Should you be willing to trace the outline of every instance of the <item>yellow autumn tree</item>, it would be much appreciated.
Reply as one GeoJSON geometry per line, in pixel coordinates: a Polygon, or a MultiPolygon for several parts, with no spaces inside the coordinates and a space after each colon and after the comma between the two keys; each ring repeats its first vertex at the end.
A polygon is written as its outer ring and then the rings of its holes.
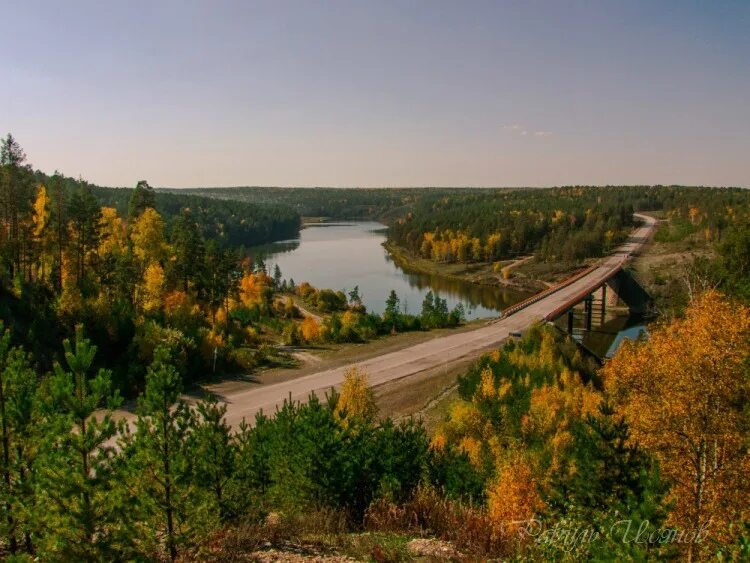
{"type": "Polygon", "coordinates": [[[50,220],[49,199],[46,189],[44,185],[39,185],[36,197],[33,204],[33,233],[35,237],[41,237],[48,225],[50,220]]]}
{"type": "Polygon", "coordinates": [[[547,472],[552,473],[557,470],[562,459],[572,441],[571,426],[574,422],[596,413],[601,402],[601,394],[595,390],[591,384],[584,386],[579,374],[564,367],[554,384],[542,386],[531,390],[529,409],[522,426],[522,431],[529,440],[543,440],[547,445],[550,463],[547,472]]]}
{"type": "Polygon", "coordinates": [[[193,300],[189,294],[180,290],[173,290],[163,295],[163,308],[168,318],[177,326],[184,326],[190,323],[192,319],[200,318],[200,308],[193,300]]]}
{"type": "Polygon", "coordinates": [[[487,238],[485,246],[485,261],[491,261],[500,258],[500,248],[502,240],[502,233],[491,233],[487,238]]]}
{"type": "Polygon", "coordinates": [[[267,290],[272,284],[274,280],[264,272],[251,273],[247,272],[242,277],[239,284],[239,297],[243,305],[248,306],[262,303],[266,296],[267,290]]]}
{"type": "Polygon", "coordinates": [[[342,327],[353,329],[357,326],[360,317],[357,313],[350,310],[346,310],[341,317],[342,327]]]}
{"type": "Polygon", "coordinates": [[[126,241],[124,224],[122,220],[118,215],[116,209],[109,207],[102,207],[99,222],[99,243],[98,252],[100,256],[105,256],[111,254],[120,254],[124,250],[126,241]]]}
{"type": "Polygon", "coordinates": [[[531,465],[521,454],[513,453],[497,468],[497,476],[495,480],[488,488],[487,494],[488,510],[495,532],[504,536],[514,535],[544,506],[538,491],[538,484],[531,465]]]}
{"type": "Polygon", "coordinates": [[[130,227],[130,239],[133,245],[133,252],[137,259],[144,265],[148,265],[154,262],[160,262],[164,260],[168,253],[168,249],[164,234],[164,222],[160,215],[152,208],[147,208],[133,223],[130,227]]]}
{"type": "Polygon", "coordinates": [[[50,202],[45,185],[39,185],[36,197],[33,203],[32,223],[33,227],[32,231],[35,242],[38,246],[39,250],[39,266],[37,274],[43,281],[48,271],[47,264],[50,259],[49,250],[51,244],[49,239],[48,228],[50,220],[50,202]]]}
{"type": "Polygon", "coordinates": [[[694,225],[697,223],[697,219],[699,215],[699,209],[696,207],[691,207],[688,213],[692,224],[694,225]]]}
{"type": "Polygon", "coordinates": [[[316,320],[316,319],[310,316],[306,316],[303,320],[300,326],[300,331],[305,342],[309,343],[317,341],[321,335],[321,326],[316,320]]]}
{"type": "MultiPolygon", "coordinates": [[[[482,443],[490,436],[487,431],[492,429],[487,427],[486,421],[478,409],[475,401],[458,401],[452,404],[447,419],[440,425],[436,431],[431,444],[434,449],[441,450],[450,444],[456,445],[459,451],[466,453],[471,463],[478,469],[483,466],[482,453],[482,443]]],[[[492,373],[487,370],[483,373],[483,382],[482,389],[478,390],[475,399],[485,398],[485,394],[495,395],[494,382],[486,381],[485,376],[488,372],[490,378],[492,373]]]]}
{"type": "Polygon", "coordinates": [[[747,402],[750,392],[747,368],[750,355],[750,309],[712,290],[698,297],[687,309],[685,317],[653,330],[648,341],[626,344],[605,367],[603,372],[605,384],[630,426],[632,439],[658,458],[663,473],[673,484],[671,492],[674,508],[670,515],[671,525],[689,530],[705,528],[717,541],[731,540],[731,523],[747,521],[750,516],[750,457],[747,440],[748,416],[747,402]]]}
{"type": "Polygon", "coordinates": [[[163,303],[165,280],[164,272],[161,266],[158,262],[153,262],[145,269],[140,299],[144,312],[153,312],[159,310],[163,303]]]}
{"type": "Polygon", "coordinates": [[[367,374],[362,370],[355,366],[346,371],[338,400],[334,412],[343,425],[347,426],[358,421],[372,421],[378,413],[373,391],[369,386],[369,380],[367,374]]]}

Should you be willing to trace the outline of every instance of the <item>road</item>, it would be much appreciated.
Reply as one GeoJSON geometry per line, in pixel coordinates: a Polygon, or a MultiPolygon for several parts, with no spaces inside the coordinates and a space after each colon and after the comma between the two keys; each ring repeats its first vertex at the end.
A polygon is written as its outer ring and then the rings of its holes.
{"type": "Polygon", "coordinates": [[[322,397],[326,391],[339,386],[347,370],[355,365],[367,372],[371,386],[376,386],[425,371],[447,365],[470,356],[477,356],[497,346],[513,332],[520,332],[557,309],[564,306],[581,293],[598,286],[629,259],[631,253],[638,251],[653,233],[657,221],[649,216],[635,214],[644,223],[631,234],[627,241],[585,275],[506,317],[493,321],[475,330],[436,337],[431,340],[360,362],[314,373],[288,381],[254,387],[225,394],[219,396],[227,405],[227,422],[232,426],[239,424],[244,417],[250,423],[259,410],[270,414],[289,397],[295,400],[305,400],[312,392],[322,397]]]}

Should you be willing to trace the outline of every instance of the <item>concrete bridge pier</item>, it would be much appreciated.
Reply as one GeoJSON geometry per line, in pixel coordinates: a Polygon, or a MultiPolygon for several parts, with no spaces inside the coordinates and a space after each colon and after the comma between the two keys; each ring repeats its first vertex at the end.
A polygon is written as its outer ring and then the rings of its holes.
{"type": "Polygon", "coordinates": [[[607,295],[606,304],[608,307],[621,306],[626,306],[632,313],[641,314],[645,313],[648,309],[652,299],[634,276],[629,271],[621,270],[605,283],[607,287],[606,294],[607,295]]]}
{"type": "Polygon", "coordinates": [[[617,307],[620,301],[619,291],[620,293],[620,279],[617,275],[608,280],[602,287],[602,294],[607,307],[617,307]]]}
{"type": "Polygon", "coordinates": [[[570,335],[574,334],[573,333],[574,319],[574,312],[573,308],[569,308],[567,312],[567,333],[570,335]]]}

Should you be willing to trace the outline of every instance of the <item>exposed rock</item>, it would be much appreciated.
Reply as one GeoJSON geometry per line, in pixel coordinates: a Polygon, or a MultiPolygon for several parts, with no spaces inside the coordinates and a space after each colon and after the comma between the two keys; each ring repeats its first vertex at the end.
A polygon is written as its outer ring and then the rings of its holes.
{"type": "Polygon", "coordinates": [[[424,557],[435,560],[455,560],[460,559],[464,556],[451,544],[444,541],[433,539],[414,539],[409,542],[406,547],[410,554],[416,557],[424,557]]]}
{"type": "Polygon", "coordinates": [[[250,554],[247,560],[260,563],[348,563],[357,561],[349,557],[337,555],[322,555],[304,554],[272,549],[265,551],[257,551],[250,554]]]}

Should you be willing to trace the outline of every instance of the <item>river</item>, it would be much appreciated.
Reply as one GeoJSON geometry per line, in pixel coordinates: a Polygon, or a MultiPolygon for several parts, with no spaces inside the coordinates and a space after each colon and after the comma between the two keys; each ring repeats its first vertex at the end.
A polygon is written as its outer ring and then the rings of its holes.
{"type": "Polygon", "coordinates": [[[447,300],[450,309],[461,302],[465,308],[467,320],[497,316],[501,310],[523,299],[530,294],[498,287],[479,285],[432,275],[406,272],[394,263],[382,245],[386,239],[386,227],[380,223],[364,221],[347,222],[311,224],[302,229],[298,238],[257,247],[252,250],[255,257],[263,257],[269,272],[273,272],[274,266],[278,264],[285,279],[293,279],[296,284],[306,281],[316,287],[349,291],[357,285],[369,312],[383,313],[389,292],[395,290],[401,301],[402,308],[413,314],[419,314],[424,297],[429,290],[447,300]]]}

